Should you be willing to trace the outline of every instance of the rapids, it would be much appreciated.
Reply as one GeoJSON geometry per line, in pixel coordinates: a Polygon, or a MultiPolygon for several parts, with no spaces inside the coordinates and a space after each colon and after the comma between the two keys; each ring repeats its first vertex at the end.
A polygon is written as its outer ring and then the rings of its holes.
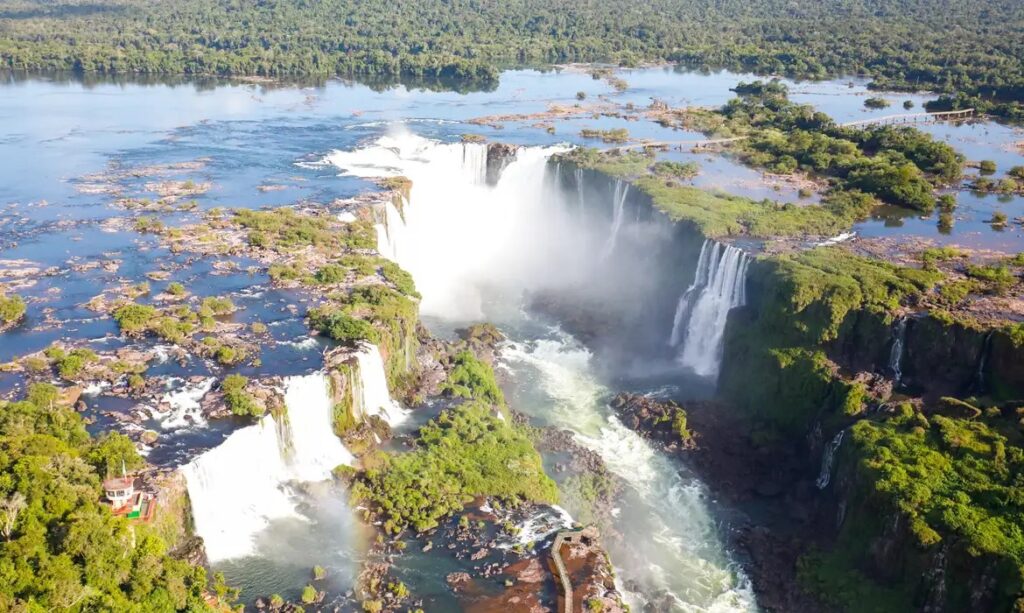
{"type": "MultiPolygon", "coordinates": [[[[562,148],[523,147],[492,188],[478,181],[481,144],[442,144],[408,133],[392,133],[359,150],[332,152],[325,160],[345,173],[366,177],[403,175],[414,182],[401,229],[394,229],[395,217],[389,210],[379,231],[380,249],[412,273],[423,296],[421,312],[440,329],[485,319],[497,322],[511,338],[501,353],[501,366],[509,371],[512,405],[530,415],[533,421],[571,430],[579,443],[598,453],[629,486],[619,505],[616,527],[625,537],[611,549],[612,559],[627,582],[640,588],[630,599],[640,605],[649,597],[668,598],[679,611],[745,611],[757,609],[749,582],[722,543],[719,526],[705,487],[683,467],[665,457],[615,418],[606,402],[612,390],[595,372],[591,353],[562,331],[538,326],[520,306],[521,295],[534,289],[584,279],[605,256],[614,261],[625,227],[626,186],[620,182],[612,196],[611,223],[579,238],[581,218],[587,205],[582,189],[568,196],[558,193],[547,179],[547,157],[562,148]]],[[[694,313],[724,325],[724,313],[742,299],[742,275],[747,259],[740,249],[714,244],[714,263],[706,272],[709,282],[700,286],[694,313]]],[[[713,351],[721,333],[697,346],[713,351]]]]}

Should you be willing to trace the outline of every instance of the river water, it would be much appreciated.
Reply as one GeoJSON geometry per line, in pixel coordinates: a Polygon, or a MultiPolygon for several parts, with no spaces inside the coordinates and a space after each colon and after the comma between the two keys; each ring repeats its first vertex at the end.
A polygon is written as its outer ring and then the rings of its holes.
{"type": "MultiPolygon", "coordinates": [[[[572,107],[581,91],[589,104],[605,100],[644,107],[656,98],[672,104],[718,105],[733,97],[729,89],[750,76],[650,68],[622,72],[630,87],[622,93],[580,71],[511,71],[494,91],[462,94],[396,88],[380,90],[334,80],[320,87],[277,87],[240,83],[88,83],[51,77],[9,78],[0,88],[0,284],[29,300],[29,322],[0,337],[0,361],[44,348],[57,339],[84,340],[106,349],[121,346],[114,323],[82,307],[98,293],[162,269],[181,282],[198,295],[229,295],[241,308],[235,321],[268,323],[272,340],[261,349],[262,366],[235,369],[245,375],[296,377],[295,386],[322,366],[323,341],[310,339],[301,318],[305,296],[273,288],[264,273],[247,271],[249,262],[227,271],[167,251],[154,239],[109,223],[132,214],[111,206],[116,195],[89,190],[90,174],[188,162],[163,176],[211,183],[213,188],[196,198],[199,212],[218,207],[270,207],[350,198],[370,188],[366,177],[402,173],[415,179],[406,225],[384,251],[412,272],[423,295],[423,318],[438,335],[472,321],[494,320],[510,338],[499,358],[511,404],[539,424],[569,429],[580,444],[596,451],[628,486],[618,506],[617,529],[627,537],[610,552],[636,603],[666,593],[680,611],[747,611],[757,608],[742,567],[725,546],[730,516],[686,467],[664,457],[615,419],[607,400],[620,390],[688,398],[708,395],[714,383],[673,364],[652,366],[657,378],[609,372],[595,356],[556,324],[524,308],[524,292],[576,281],[605,250],[609,261],[629,245],[629,219],[595,230],[562,213],[567,195],[551,192],[545,169],[548,155],[584,141],[578,130],[626,127],[637,137],[671,140],[690,137],[649,122],[585,114],[557,121],[553,133],[529,116],[556,104],[572,107]],[[493,188],[478,180],[479,160],[457,142],[467,133],[526,146],[493,188]],[[508,115],[500,130],[472,118],[508,115]],[[92,265],[117,260],[115,270],[92,265]],[[20,276],[26,268],[47,272],[20,276]]],[[[273,591],[295,597],[315,564],[327,565],[333,591],[348,589],[367,540],[340,490],[310,484],[296,488],[272,485],[263,497],[277,505],[273,518],[246,515],[257,533],[247,545],[224,543],[214,564],[251,597],[273,591]]],[[[228,419],[206,423],[186,419],[192,391],[223,371],[203,361],[165,361],[147,373],[164,379],[182,420],[147,414],[140,426],[160,432],[160,443],[147,451],[151,463],[185,466],[205,453],[243,444],[269,449],[280,441],[228,419]]],[[[951,235],[939,234],[933,218],[883,216],[857,225],[861,235],[909,235],[1022,250],[1024,240],[1016,226],[998,233],[983,223],[994,209],[1024,215],[1024,199],[983,197],[962,192],[960,218],[951,235]]],[[[1018,129],[991,123],[925,126],[973,159],[995,159],[1001,172],[1024,161],[1014,144],[1024,139],[1018,129]]],[[[759,198],[798,200],[795,188],[770,184],[729,157],[675,152],[669,158],[697,161],[703,170],[693,183],[759,198]]],[[[846,121],[885,113],[863,110],[864,82],[840,80],[793,84],[794,97],[846,121]]],[[[133,412],[141,407],[99,391],[88,397],[94,432],[115,425],[103,412],[133,412]]],[[[147,194],[145,182],[128,175],[119,184],[124,194],[147,194]]],[[[17,375],[1,373],[0,394],[12,394],[23,386],[17,375]]],[[[168,225],[191,222],[193,213],[177,212],[160,215],[168,225]]],[[[292,469],[275,463],[267,469],[281,483],[292,469]]],[[[381,398],[372,402],[404,420],[405,412],[381,398]]],[[[891,94],[893,101],[912,99],[918,108],[927,97],[891,94]]],[[[255,467],[226,462],[220,467],[241,472],[255,467]]]]}

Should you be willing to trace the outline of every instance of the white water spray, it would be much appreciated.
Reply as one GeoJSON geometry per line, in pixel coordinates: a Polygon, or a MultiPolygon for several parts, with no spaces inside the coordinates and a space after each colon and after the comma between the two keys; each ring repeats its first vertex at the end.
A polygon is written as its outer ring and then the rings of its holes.
{"type": "Polygon", "coordinates": [[[204,539],[207,555],[214,562],[254,554],[257,537],[274,521],[291,518],[301,519],[287,484],[294,481],[319,481],[329,478],[336,465],[350,463],[353,458],[331,431],[331,408],[326,379],[321,373],[300,377],[289,377],[286,382],[285,396],[288,414],[279,421],[268,414],[256,424],[235,431],[220,445],[199,456],[181,469],[186,479],[197,534],[204,539]]]}
{"type": "Polygon", "coordinates": [[[680,297],[669,342],[674,346],[683,345],[679,358],[680,363],[698,375],[716,379],[721,364],[723,335],[729,311],[746,303],[746,275],[749,259],[742,249],[709,240],[703,244],[693,284],[680,297]]]}
{"type": "Polygon", "coordinates": [[[826,446],[823,452],[821,466],[819,475],[816,481],[816,486],[821,490],[825,489],[829,484],[831,480],[831,476],[836,454],[842,443],[845,434],[845,430],[841,430],[826,446]]]}
{"type": "Polygon", "coordinates": [[[414,277],[422,297],[420,313],[467,321],[483,319],[482,290],[497,285],[522,288],[523,279],[541,278],[539,271],[551,271],[552,256],[543,249],[566,239],[553,224],[539,225],[536,220],[550,218],[553,212],[545,198],[547,158],[564,148],[521,148],[492,188],[486,184],[486,145],[473,143],[444,144],[404,132],[382,137],[368,147],[354,151],[335,151],[325,159],[347,174],[367,177],[406,176],[413,182],[403,224],[388,215],[386,232],[378,231],[379,251],[395,260],[414,277]]]}
{"type": "Polygon", "coordinates": [[[502,359],[524,386],[541,390],[547,399],[538,406],[523,406],[524,410],[542,411],[541,417],[557,427],[570,429],[579,443],[600,455],[610,470],[631,487],[630,502],[617,526],[624,536],[622,545],[613,545],[612,560],[623,566],[621,572],[625,577],[639,582],[644,594],[666,590],[681,611],[751,611],[756,609],[749,582],[726,555],[718,539],[717,529],[705,502],[707,493],[698,481],[680,476],[679,468],[611,414],[604,400],[608,391],[597,382],[591,367],[591,354],[567,335],[556,333],[554,337],[526,343],[510,343],[502,350],[502,359]]]}

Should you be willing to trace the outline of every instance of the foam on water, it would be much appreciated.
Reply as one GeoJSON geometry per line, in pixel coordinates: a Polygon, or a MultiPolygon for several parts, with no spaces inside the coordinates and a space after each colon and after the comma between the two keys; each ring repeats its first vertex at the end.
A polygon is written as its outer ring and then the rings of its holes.
{"type": "MultiPolygon", "coordinates": [[[[170,405],[170,411],[160,419],[161,427],[165,430],[176,430],[202,426],[207,423],[202,413],[200,401],[211,389],[216,379],[212,377],[208,377],[197,383],[187,384],[164,395],[162,401],[170,405]]],[[[168,385],[172,385],[181,379],[172,379],[168,381],[168,385]]]]}
{"type": "Polygon", "coordinates": [[[616,418],[603,400],[608,392],[596,379],[591,369],[589,352],[565,334],[557,333],[554,337],[527,343],[508,343],[501,356],[518,378],[527,376],[526,368],[538,374],[537,384],[550,399],[551,404],[540,409],[555,426],[572,430],[578,442],[599,454],[611,470],[631,487],[635,495],[618,523],[627,551],[612,551],[612,561],[620,565],[623,576],[638,581],[646,594],[664,590],[672,595],[679,609],[689,611],[749,611],[757,609],[749,582],[723,549],[716,526],[708,508],[706,491],[698,481],[681,477],[679,468],[616,418]]]}

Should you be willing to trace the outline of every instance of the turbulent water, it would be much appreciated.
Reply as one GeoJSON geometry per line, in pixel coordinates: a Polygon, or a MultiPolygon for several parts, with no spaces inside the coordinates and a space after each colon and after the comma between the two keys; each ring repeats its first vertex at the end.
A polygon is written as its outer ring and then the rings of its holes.
{"type": "Polygon", "coordinates": [[[681,364],[702,377],[717,377],[721,362],[723,335],[729,311],[744,304],[746,299],[745,284],[749,259],[741,249],[708,239],[703,244],[693,282],[680,297],[676,311],[670,336],[670,345],[682,347],[679,358],[681,364]]]}
{"type": "MultiPolygon", "coordinates": [[[[363,176],[406,175],[414,182],[402,230],[387,232],[378,232],[382,252],[396,255],[397,262],[412,273],[423,296],[422,312],[451,323],[495,319],[514,339],[503,351],[502,364],[511,371],[515,405],[537,421],[572,430],[580,443],[600,454],[612,471],[626,481],[630,489],[621,502],[616,528],[625,536],[610,552],[624,579],[640,588],[631,600],[641,604],[648,597],[667,597],[681,611],[739,611],[756,609],[749,583],[724,549],[703,486],[616,419],[605,401],[610,391],[597,378],[590,353],[565,333],[535,330],[516,302],[521,293],[583,266],[574,256],[600,260],[601,252],[613,252],[624,224],[626,187],[620,185],[613,196],[612,222],[601,251],[587,255],[559,217],[559,203],[585,206],[583,189],[567,199],[551,192],[545,177],[546,160],[555,149],[523,148],[492,189],[477,181],[479,154],[469,152],[477,145],[441,144],[408,134],[386,136],[362,150],[332,153],[327,159],[345,172],[363,176]],[[515,309],[497,303],[516,301],[515,309]]],[[[745,261],[740,251],[722,246],[717,251],[727,261],[714,271],[731,266],[736,277],[745,261]]]]}
{"type": "Polygon", "coordinates": [[[213,562],[252,555],[259,536],[274,520],[299,517],[296,500],[289,488],[289,483],[319,481],[329,478],[332,469],[341,464],[349,464],[353,458],[331,430],[331,408],[326,379],[322,374],[288,377],[285,388],[286,414],[278,419],[266,415],[257,424],[240,429],[230,435],[224,443],[198,457],[182,469],[186,478],[197,535],[203,537],[209,558],[213,562]]]}
{"type": "Polygon", "coordinates": [[[614,417],[606,402],[609,392],[592,371],[590,353],[566,334],[556,331],[547,338],[510,343],[503,352],[504,361],[516,375],[520,386],[538,386],[545,398],[522,407],[542,422],[573,431],[578,442],[599,454],[612,472],[624,480],[630,488],[621,504],[616,528],[623,534],[622,542],[609,542],[612,558],[625,579],[637,582],[642,590],[630,596],[634,603],[643,603],[648,597],[666,593],[681,611],[733,611],[752,610],[756,607],[750,585],[722,547],[715,522],[709,509],[706,489],[695,478],[681,476],[679,467],[614,417]]]}

